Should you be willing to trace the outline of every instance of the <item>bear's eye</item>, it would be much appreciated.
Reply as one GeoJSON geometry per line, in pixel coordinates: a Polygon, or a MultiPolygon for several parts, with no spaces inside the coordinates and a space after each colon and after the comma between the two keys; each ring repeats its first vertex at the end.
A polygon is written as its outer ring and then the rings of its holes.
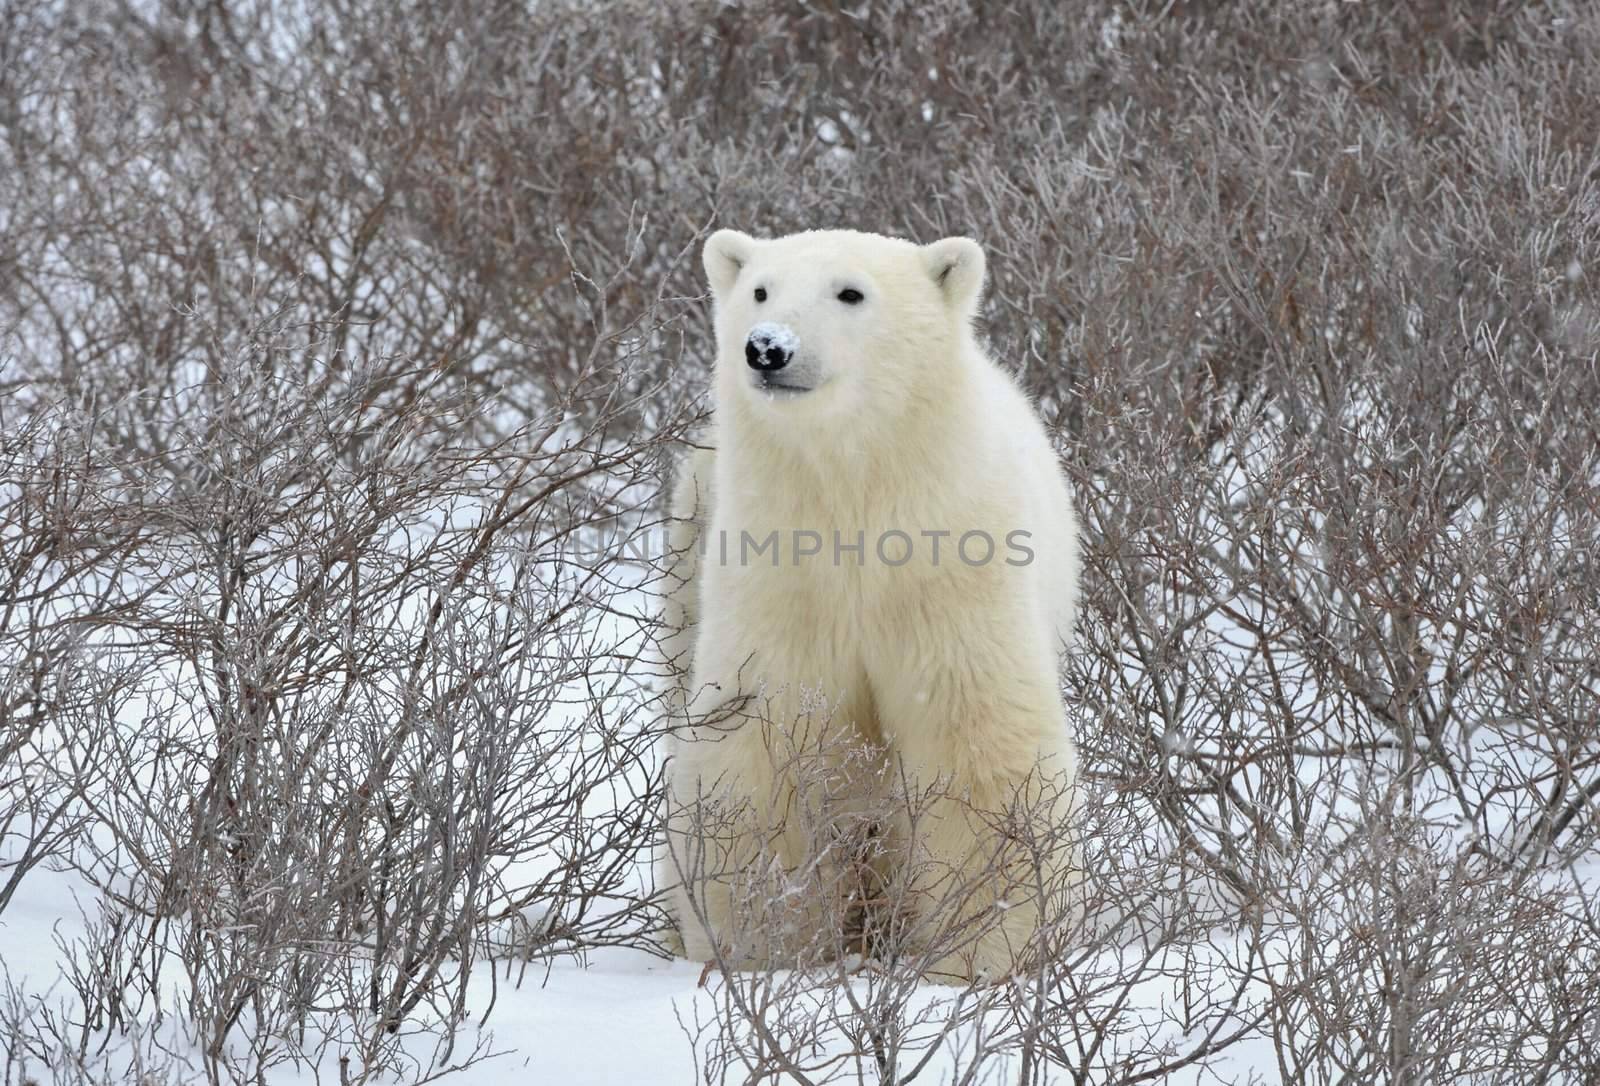
{"type": "Polygon", "coordinates": [[[765,301],[767,297],[767,293],[766,289],[762,287],[757,287],[754,292],[754,298],[757,303],[760,303],[765,301]]]}
{"type": "Polygon", "coordinates": [[[838,300],[849,305],[855,305],[864,300],[864,295],[860,291],[853,288],[846,288],[837,295],[838,300]]]}

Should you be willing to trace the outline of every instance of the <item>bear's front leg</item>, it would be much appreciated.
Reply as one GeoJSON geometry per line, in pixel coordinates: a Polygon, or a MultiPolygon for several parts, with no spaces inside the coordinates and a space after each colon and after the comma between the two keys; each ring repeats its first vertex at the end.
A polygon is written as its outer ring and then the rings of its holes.
{"type": "Polygon", "coordinates": [[[690,708],[691,730],[676,749],[670,771],[668,851],[677,882],[671,898],[687,958],[743,968],[790,967],[836,954],[856,890],[852,869],[866,825],[867,797],[879,787],[883,765],[864,741],[858,721],[865,707],[846,690],[827,691],[820,682],[776,678],[746,659],[737,667],[708,667],[690,708]]]}
{"type": "Polygon", "coordinates": [[[1001,633],[1012,635],[1021,623],[970,616],[956,636],[910,640],[890,659],[881,657],[872,674],[878,712],[892,756],[898,759],[907,786],[898,833],[904,835],[905,867],[895,886],[902,910],[910,914],[907,944],[930,978],[947,982],[996,981],[1034,965],[1058,943],[1040,924],[1059,925],[1071,920],[1068,898],[1077,867],[1072,813],[1076,752],[1067,731],[1050,642],[1008,647],[1001,633]]]}

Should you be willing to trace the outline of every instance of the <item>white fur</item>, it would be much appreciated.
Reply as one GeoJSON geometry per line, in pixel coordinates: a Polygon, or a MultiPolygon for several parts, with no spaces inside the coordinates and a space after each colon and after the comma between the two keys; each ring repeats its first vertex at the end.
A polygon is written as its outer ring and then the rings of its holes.
{"type": "MultiPolygon", "coordinates": [[[[855,737],[883,744],[915,780],[946,779],[978,809],[1000,810],[1039,767],[1070,779],[1076,763],[1059,688],[1057,661],[1072,624],[1078,574],[1077,531],[1069,493],[1044,429],[1026,396],[980,347],[971,326],[984,282],[984,252],[968,238],[949,238],[929,245],[847,231],[817,231],[764,241],[725,229],[707,242],[703,256],[716,303],[717,354],[713,435],[681,476],[673,500],[680,547],[709,531],[707,556],[683,565],[669,618],[692,630],[674,642],[686,671],[690,719],[736,710],[721,727],[698,727],[676,747],[669,774],[678,851],[697,797],[753,803],[749,834],[770,833],[779,861],[792,871],[814,862],[804,833],[787,828],[776,812],[796,799],[769,752],[774,727],[791,736],[815,724],[818,693],[832,707],[830,733],[809,732],[828,751],[855,737]],[[758,388],[743,355],[747,334],[764,321],[795,330],[815,390],[775,396],[758,388]],[[990,562],[970,566],[955,553],[958,535],[986,531],[1000,549],[990,562]],[[777,529],[781,561],[737,561],[741,532],[761,540],[777,529]],[[888,529],[910,535],[913,555],[901,566],[881,561],[873,542],[888,529]],[[816,529],[824,538],[823,553],[795,564],[790,533],[816,529]],[[1005,539],[1020,529],[1034,558],[1024,565],[1006,564],[1005,539]],[[832,533],[851,545],[864,532],[864,562],[848,552],[834,565],[832,533]],[[924,531],[949,530],[936,567],[924,531]],[[846,287],[865,295],[856,306],[838,300],[846,287]]],[[[674,893],[687,955],[708,961],[739,903],[710,880],[674,893]]],[[[1038,909],[1011,908],[1002,929],[963,961],[943,963],[957,975],[1005,975],[1038,921],[1038,909]]],[[[970,820],[951,809],[919,826],[916,854],[960,872],[983,847],[970,820]]],[[[755,965],[781,955],[769,944],[723,949],[755,965]]],[[[721,863],[749,863],[754,844],[717,851],[721,863]]],[[[1049,817],[1070,817],[1065,798],[1049,817]]],[[[974,910],[997,904],[977,894],[974,910]]]]}

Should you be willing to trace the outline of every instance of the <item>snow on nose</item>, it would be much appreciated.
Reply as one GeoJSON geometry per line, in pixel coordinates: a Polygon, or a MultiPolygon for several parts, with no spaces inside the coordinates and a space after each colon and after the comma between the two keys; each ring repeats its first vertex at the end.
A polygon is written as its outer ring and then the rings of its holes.
{"type": "Polygon", "coordinates": [[[786,353],[792,355],[798,352],[800,345],[799,334],[791,326],[771,321],[764,321],[754,325],[749,334],[749,339],[753,342],[759,342],[763,348],[767,346],[777,346],[786,353]]]}
{"type": "Polygon", "coordinates": [[[745,352],[749,366],[759,370],[775,370],[785,367],[798,351],[800,344],[799,336],[790,326],[765,320],[754,326],[748,335],[745,352]]]}

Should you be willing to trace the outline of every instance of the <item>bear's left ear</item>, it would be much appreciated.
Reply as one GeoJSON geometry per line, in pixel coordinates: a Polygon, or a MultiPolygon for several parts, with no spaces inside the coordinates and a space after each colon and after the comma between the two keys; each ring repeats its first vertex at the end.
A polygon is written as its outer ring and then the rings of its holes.
{"type": "Polygon", "coordinates": [[[714,294],[720,298],[732,289],[741,269],[749,260],[756,243],[755,239],[739,231],[730,229],[719,229],[705,243],[702,254],[704,267],[714,294]]]}
{"type": "Polygon", "coordinates": [[[972,239],[958,236],[943,239],[922,247],[923,259],[929,275],[940,289],[949,305],[968,313],[974,311],[984,283],[986,262],[982,248],[972,239]]]}

